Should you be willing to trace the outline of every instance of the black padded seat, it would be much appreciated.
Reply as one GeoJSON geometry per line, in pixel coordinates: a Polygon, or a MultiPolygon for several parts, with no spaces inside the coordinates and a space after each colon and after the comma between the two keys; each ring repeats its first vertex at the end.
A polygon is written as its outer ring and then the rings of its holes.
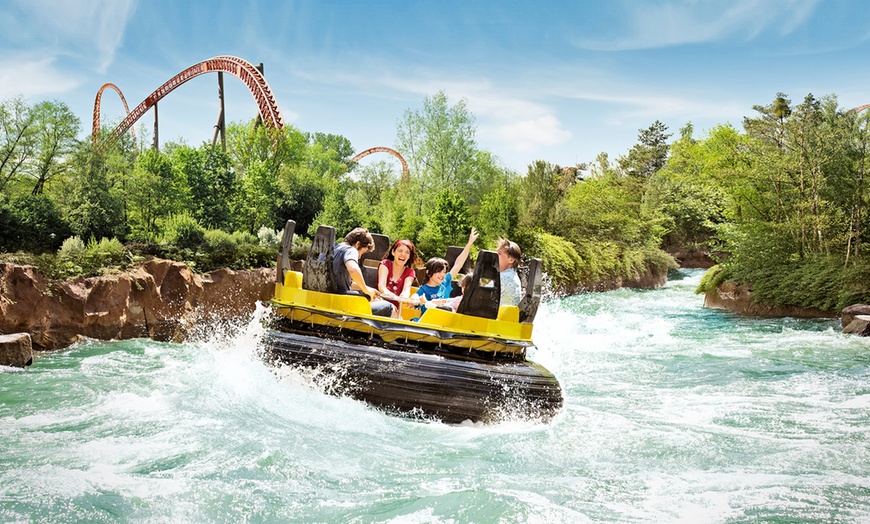
{"type": "Polygon", "coordinates": [[[459,304],[457,313],[486,318],[497,319],[499,310],[501,291],[498,257],[497,252],[484,250],[479,252],[477,262],[474,269],[472,280],[459,304]]]}
{"type": "Polygon", "coordinates": [[[291,265],[289,254],[291,249],[295,231],[296,222],[292,220],[288,220],[284,229],[280,246],[279,256],[277,261],[276,272],[276,282],[280,284],[284,284],[284,278],[286,271],[288,271],[291,265]]]}
{"type": "Polygon", "coordinates": [[[381,261],[386,257],[391,246],[389,237],[383,234],[371,233],[375,243],[374,250],[367,252],[360,257],[359,264],[366,284],[371,287],[377,288],[378,272],[378,267],[381,261]]]}
{"type": "Polygon", "coordinates": [[[335,229],[330,226],[320,225],[317,230],[303,268],[303,280],[302,285],[303,289],[329,293],[337,292],[333,270],[333,265],[335,238],[335,229]]]}
{"type": "Polygon", "coordinates": [[[525,288],[525,292],[519,304],[519,318],[520,322],[531,323],[534,321],[541,299],[543,265],[541,259],[533,258],[529,261],[527,279],[525,288]]]}

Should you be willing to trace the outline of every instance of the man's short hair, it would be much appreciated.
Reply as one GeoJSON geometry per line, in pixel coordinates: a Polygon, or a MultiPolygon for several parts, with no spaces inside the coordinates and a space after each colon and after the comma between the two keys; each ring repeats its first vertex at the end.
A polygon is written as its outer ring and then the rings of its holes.
{"type": "Polygon", "coordinates": [[[359,241],[359,248],[365,248],[374,245],[374,240],[371,234],[366,228],[358,227],[349,232],[343,240],[350,245],[354,245],[359,241]]]}

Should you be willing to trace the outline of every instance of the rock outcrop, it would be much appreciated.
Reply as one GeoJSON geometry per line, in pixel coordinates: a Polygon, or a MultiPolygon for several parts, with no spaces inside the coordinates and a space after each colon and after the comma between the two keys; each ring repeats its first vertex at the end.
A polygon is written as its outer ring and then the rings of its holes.
{"type": "Polygon", "coordinates": [[[33,361],[32,344],[29,334],[25,333],[16,333],[18,334],[0,335],[0,365],[6,366],[23,367],[31,365],[33,361]]]}
{"type": "Polygon", "coordinates": [[[568,287],[562,291],[566,294],[574,294],[588,292],[602,292],[614,290],[622,288],[647,289],[657,289],[663,286],[667,283],[667,270],[658,271],[648,270],[645,273],[636,275],[632,278],[615,278],[605,279],[592,283],[582,283],[568,287]]]}
{"type": "Polygon", "coordinates": [[[709,269],[717,262],[705,251],[692,251],[685,249],[675,249],[667,251],[676,261],[680,268],[690,268],[709,269]]]}
{"type": "Polygon", "coordinates": [[[840,317],[843,333],[852,334],[856,334],[862,336],[870,336],[870,305],[862,304],[853,304],[842,309],[840,317]]]}
{"type": "Polygon", "coordinates": [[[821,310],[816,308],[809,308],[794,306],[774,306],[753,302],[751,290],[731,283],[723,283],[718,289],[706,293],[704,301],[704,307],[728,310],[739,314],[751,316],[777,317],[814,318],[837,318],[837,312],[821,310]]]}
{"type": "Polygon", "coordinates": [[[275,270],[267,268],[245,271],[219,270],[203,275],[196,275],[184,264],[154,258],[124,273],[56,282],[47,280],[32,267],[0,263],[0,333],[29,333],[35,349],[48,350],[68,346],[81,336],[107,340],[148,337],[158,340],[179,340],[184,338],[186,328],[197,321],[237,317],[253,313],[257,301],[268,301],[274,292],[275,270]]]}

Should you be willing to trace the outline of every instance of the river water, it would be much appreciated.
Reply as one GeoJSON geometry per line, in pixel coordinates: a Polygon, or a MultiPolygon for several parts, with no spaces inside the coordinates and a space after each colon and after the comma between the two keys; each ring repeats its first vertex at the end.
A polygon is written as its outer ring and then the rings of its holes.
{"type": "Polygon", "coordinates": [[[841,335],[837,321],[745,318],[702,307],[702,297],[693,293],[703,271],[673,271],[665,288],[652,291],[625,290],[552,299],[543,304],[533,333],[538,347],[529,356],[555,373],[564,388],[565,407],[553,422],[543,425],[517,419],[492,426],[450,425],[393,418],[354,400],[326,395],[314,388],[312,378],[287,369],[270,369],[256,357],[261,330],[258,320],[239,326],[210,326],[195,343],[173,344],[143,340],[79,343],[64,351],[41,355],[25,372],[0,367],[0,522],[215,522],[562,523],[593,522],[870,522],[870,339],[841,335]]]}

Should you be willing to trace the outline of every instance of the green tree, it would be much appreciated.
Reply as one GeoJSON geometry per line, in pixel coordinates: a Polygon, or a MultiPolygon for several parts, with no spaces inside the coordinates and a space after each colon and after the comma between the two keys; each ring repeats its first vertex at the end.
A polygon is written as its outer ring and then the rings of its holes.
{"type": "Polygon", "coordinates": [[[173,169],[187,185],[189,200],[188,208],[196,220],[206,228],[228,230],[232,228],[232,220],[230,204],[236,195],[236,181],[230,158],[219,146],[204,144],[197,150],[188,146],[181,146],[173,149],[170,155],[173,169]]]}
{"type": "Polygon", "coordinates": [[[444,256],[449,245],[464,245],[472,226],[470,210],[458,192],[452,188],[444,188],[437,196],[430,216],[429,223],[421,235],[419,248],[430,256],[444,256]]]}
{"type": "Polygon", "coordinates": [[[107,167],[107,156],[100,151],[93,148],[87,143],[77,149],[72,159],[75,174],[74,179],[69,185],[69,195],[64,201],[64,211],[73,234],[83,238],[125,238],[126,226],[122,201],[113,193],[107,167]]]}
{"type": "Polygon", "coordinates": [[[65,172],[69,165],[67,156],[72,153],[76,142],[76,137],[80,130],[80,119],[76,117],[65,103],[58,101],[45,101],[34,106],[31,112],[34,120],[35,134],[35,147],[33,163],[28,170],[30,176],[35,179],[33,194],[39,194],[43,192],[48,181],[57,175],[65,172]]]}
{"type": "Polygon", "coordinates": [[[625,157],[621,157],[618,161],[619,167],[629,176],[646,179],[664,166],[669,152],[668,140],[672,135],[667,132],[668,127],[657,119],[649,128],[639,130],[638,143],[634,145],[625,157]]]}
{"type": "Polygon", "coordinates": [[[467,109],[467,102],[463,99],[450,107],[445,91],[440,91],[431,98],[425,97],[422,110],[417,111],[407,110],[397,128],[397,149],[407,161],[412,172],[411,193],[417,206],[416,213],[423,216],[427,214],[424,203],[432,202],[443,188],[452,187],[464,193],[473,177],[477,147],[475,140],[475,119],[467,109]]]}
{"type": "Polygon", "coordinates": [[[32,112],[23,98],[20,97],[0,102],[0,192],[5,191],[9,182],[19,175],[33,155],[36,129],[32,112]]]}
{"type": "Polygon", "coordinates": [[[134,238],[147,241],[154,241],[159,237],[160,221],[181,210],[187,210],[185,204],[186,199],[182,184],[177,183],[171,160],[167,155],[158,151],[149,149],[143,152],[137,160],[128,184],[128,213],[131,232],[134,238]]]}

